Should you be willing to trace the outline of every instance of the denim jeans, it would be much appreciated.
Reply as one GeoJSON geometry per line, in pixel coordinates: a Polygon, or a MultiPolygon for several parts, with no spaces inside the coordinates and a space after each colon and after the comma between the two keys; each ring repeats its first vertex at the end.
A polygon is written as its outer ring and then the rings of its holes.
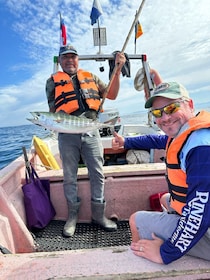
{"type": "Polygon", "coordinates": [[[78,198],[77,193],[77,178],[78,164],[81,156],[88,169],[88,175],[90,180],[91,190],[91,200],[102,203],[104,200],[104,183],[103,166],[104,162],[103,155],[103,148],[99,132],[98,130],[94,131],[89,134],[73,134],[59,133],[58,137],[59,145],[59,149],[63,167],[64,181],[64,193],[68,203],[73,203],[77,202],[78,198]]]}

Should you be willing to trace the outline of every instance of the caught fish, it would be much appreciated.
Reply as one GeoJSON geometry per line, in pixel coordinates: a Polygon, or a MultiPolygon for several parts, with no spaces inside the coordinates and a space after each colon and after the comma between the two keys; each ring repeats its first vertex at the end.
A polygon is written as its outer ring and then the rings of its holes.
{"type": "Polygon", "coordinates": [[[109,127],[114,130],[114,125],[117,121],[118,117],[115,118],[106,123],[102,123],[96,120],[94,120],[84,117],[81,116],[79,117],[71,115],[61,112],[56,113],[48,112],[29,112],[32,114],[33,118],[28,118],[26,119],[37,125],[39,125],[49,130],[64,133],[77,134],[84,133],[88,133],[94,130],[99,129],[105,127],[109,127]]]}

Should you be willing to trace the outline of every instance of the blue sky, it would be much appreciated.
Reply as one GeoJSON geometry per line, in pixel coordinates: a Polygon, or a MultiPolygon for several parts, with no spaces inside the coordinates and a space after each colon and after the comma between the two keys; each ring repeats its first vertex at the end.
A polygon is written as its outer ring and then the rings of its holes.
{"type": "MultiPolygon", "coordinates": [[[[76,47],[80,55],[97,54],[98,48],[93,46],[93,27],[90,20],[90,14],[93,2],[92,0],[65,0],[61,1],[39,0],[0,0],[0,22],[1,52],[0,83],[0,127],[29,124],[26,118],[30,116],[29,111],[49,111],[45,94],[45,82],[53,71],[53,56],[57,55],[60,43],[59,12],[61,12],[67,28],[67,41],[76,47]]],[[[148,61],[151,68],[157,69],[165,81],[177,81],[185,85],[194,100],[196,106],[202,108],[204,104],[210,101],[210,37],[209,33],[210,19],[209,13],[210,9],[210,0],[194,0],[190,1],[180,0],[175,1],[167,0],[146,0],[139,18],[143,28],[144,34],[137,41],[137,52],[147,54],[148,61]]],[[[123,0],[100,0],[103,11],[100,21],[100,27],[106,27],[107,39],[107,46],[102,46],[102,53],[109,54],[116,50],[121,50],[134,19],[135,13],[142,1],[136,0],[131,1],[123,0]]],[[[136,73],[142,66],[136,62],[131,67],[132,78],[121,77],[121,87],[117,101],[105,101],[105,108],[117,107],[122,115],[144,110],[144,93],[135,90],[133,83],[136,73]]],[[[109,67],[107,62],[80,61],[80,67],[96,74],[104,81],[108,82],[109,67]],[[105,72],[99,72],[99,66],[104,66],[105,72]]],[[[125,52],[129,54],[134,54],[134,34],[132,34],[126,47],[125,52]]]]}

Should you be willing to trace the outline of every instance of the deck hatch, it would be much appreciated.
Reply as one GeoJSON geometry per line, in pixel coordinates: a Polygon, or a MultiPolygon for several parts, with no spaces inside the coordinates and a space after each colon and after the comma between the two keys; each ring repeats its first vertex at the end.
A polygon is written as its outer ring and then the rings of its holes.
{"type": "Polygon", "coordinates": [[[58,221],[52,220],[46,228],[38,231],[33,231],[33,236],[37,245],[37,252],[47,252],[68,250],[85,249],[116,246],[130,245],[131,241],[131,235],[129,226],[128,221],[122,221],[118,222],[118,230],[114,232],[107,232],[103,230],[100,226],[94,224],[88,223],[78,223],[76,228],[75,235],[72,237],[67,238],[62,235],[62,230],[65,223],[64,221],[58,221]]]}

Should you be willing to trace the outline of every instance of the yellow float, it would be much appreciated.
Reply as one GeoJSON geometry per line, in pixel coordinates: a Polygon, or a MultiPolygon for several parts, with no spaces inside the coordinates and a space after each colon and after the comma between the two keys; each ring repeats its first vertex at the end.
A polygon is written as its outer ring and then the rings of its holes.
{"type": "Polygon", "coordinates": [[[43,140],[36,136],[33,136],[33,144],[36,152],[40,159],[42,163],[45,167],[48,170],[56,170],[60,169],[59,165],[47,145],[43,140]]]}

